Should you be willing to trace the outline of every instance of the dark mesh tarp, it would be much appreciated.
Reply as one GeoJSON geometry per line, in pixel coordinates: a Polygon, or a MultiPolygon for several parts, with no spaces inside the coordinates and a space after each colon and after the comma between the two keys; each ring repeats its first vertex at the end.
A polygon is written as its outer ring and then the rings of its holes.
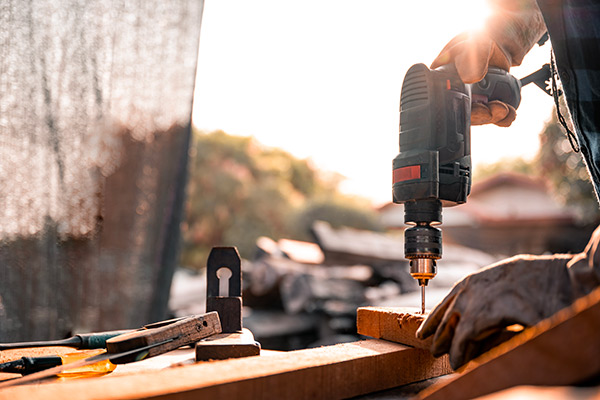
{"type": "Polygon", "coordinates": [[[132,327],[165,317],[169,289],[175,263],[186,171],[192,98],[203,1],[193,0],[151,0],[129,1],[107,0],[32,0],[24,1],[0,1],[0,341],[59,338],[70,332],[132,327]]]}

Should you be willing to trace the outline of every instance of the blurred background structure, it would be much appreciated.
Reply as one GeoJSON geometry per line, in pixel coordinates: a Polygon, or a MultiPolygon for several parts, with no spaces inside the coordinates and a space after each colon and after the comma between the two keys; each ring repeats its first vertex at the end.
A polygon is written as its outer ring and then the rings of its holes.
{"type": "Polygon", "coordinates": [[[203,1],[193,0],[170,3],[159,1],[136,2],[93,0],[45,1],[3,3],[0,15],[0,205],[0,341],[58,338],[73,332],[137,326],[165,316],[170,284],[175,267],[187,167],[192,102],[203,1]]]}
{"type": "MultiPolygon", "coordinates": [[[[380,191],[391,193],[391,160],[396,153],[399,89],[405,69],[415,62],[428,62],[453,34],[466,27],[481,1],[438,2],[441,18],[412,18],[430,12],[429,2],[382,1],[369,7],[358,1],[305,1],[288,6],[276,1],[241,2],[226,0],[208,2],[204,17],[202,0],[160,1],[39,0],[26,4],[3,4],[0,25],[0,341],[59,338],[78,332],[134,327],[163,318],[204,312],[206,259],[212,246],[236,246],[243,258],[245,322],[265,348],[286,350],[356,339],[355,308],[364,305],[419,306],[419,296],[403,255],[403,209],[383,199],[380,191]],[[418,30],[438,32],[419,41],[400,39],[418,30]],[[197,50],[202,18],[202,42],[197,50]]],[[[473,193],[466,205],[444,211],[444,256],[426,297],[430,308],[463,276],[514,253],[580,252],[600,216],[581,156],[572,152],[562,129],[551,115],[551,99],[525,87],[517,121],[509,130],[487,127],[473,133],[475,169],[473,193]],[[520,151],[532,143],[528,154],[499,158],[501,144],[520,151]]],[[[547,49],[539,48],[515,75],[523,76],[547,62],[547,49]]]]}
{"type": "MultiPolygon", "coordinates": [[[[402,206],[390,203],[377,207],[362,199],[341,193],[338,188],[340,177],[316,169],[309,160],[298,159],[282,150],[266,147],[252,138],[232,136],[220,131],[210,133],[195,131],[187,203],[187,218],[184,223],[182,257],[171,292],[170,308],[175,316],[204,311],[206,257],[211,247],[222,243],[239,246],[244,262],[244,323],[267,348],[286,350],[356,340],[356,307],[368,305],[417,307],[420,302],[417,283],[410,277],[403,250],[404,213],[402,206]]],[[[521,253],[581,252],[599,221],[599,214],[591,205],[596,200],[580,155],[571,152],[567,139],[555,119],[551,119],[540,134],[541,150],[533,160],[505,160],[479,168],[468,204],[445,209],[443,231],[445,246],[436,279],[431,281],[427,295],[428,307],[432,307],[445,296],[454,283],[466,275],[506,257],[521,253]],[[576,157],[577,163],[559,162],[566,157],[576,157]]]]}

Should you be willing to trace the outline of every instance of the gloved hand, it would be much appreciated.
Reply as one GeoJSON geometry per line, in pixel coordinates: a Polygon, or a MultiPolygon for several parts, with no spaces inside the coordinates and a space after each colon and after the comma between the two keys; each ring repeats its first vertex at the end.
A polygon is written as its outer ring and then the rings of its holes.
{"type": "Polygon", "coordinates": [[[443,301],[434,308],[417,332],[417,336],[422,340],[434,334],[431,352],[437,357],[449,352],[451,366],[456,369],[477,356],[510,337],[504,329],[516,323],[525,327],[531,326],[569,305],[577,298],[588,293],[600,285],[600,227],[597,227],[583,253],[572,255],[563,255],[541,256],[521,255],[497,263],[468,276],[455,285],[443,301]]]}
{"type": "MultiPolygon", "coordinates": [[[[489,66],[494,66],[508,71],[510,67],[520,65],[524,57],[546,31],[545,23],[535,0],[492,0],[491,4],[493,12],[482,31],[462,33],[450,41],[443,49],[431,65],[432,69],[454,62],[459,75],[464,83],[474,83],[480,81],[485,75],[489,66]]],[[[493,123],[499,126],[510,126],[516,117],[516,110],[511,106],[499,101],[492,101],[486,104],[480,103],[472,103],[471,121],[472,125],[479,125],[493,123]]]]}
{"type": "Polygon", "coordinates": [[[488,341],[492,340],[494,346],[496,337],[504,328],[516,324],[526,327],[531,326],[573,302],[573,294],[567,264],[572,259],[573,255],[556,255],[554,256],[517,256],[500,262],[468,276],[455,285],[443,301],[434,308],[417,332],[417,337],[424,339],[434,334],[431,352],[437,357],[449,352],[451,366],[456,369],[488,349],[488,341]]]}

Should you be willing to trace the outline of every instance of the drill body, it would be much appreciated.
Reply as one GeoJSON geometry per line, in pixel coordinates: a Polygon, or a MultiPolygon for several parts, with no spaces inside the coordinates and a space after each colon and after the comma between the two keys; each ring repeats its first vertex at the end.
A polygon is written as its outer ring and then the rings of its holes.
{"type": "Polygon", "coordinates": [[[402,85],[400,107],[399,153],[393,161],[393,202],[405,205],[405,223],[412,227],[405,229],[405,256],[410,262],[410,273],[419,283],[423,291],[428,282],[437,274],[436,261],[442,257],[442,232],[436,225],[442,224],[442,207],[452,206],[466,202],[471,188],[471,160],[470,135],[471,103],[475,101],[485,102],[493,100],[500,100],[517,108],[520,102],[521,82],[503,70],[491,68],[483,80],[474,84],[463,84],[453,65],[447,65],[432,71],[423,64],[415,64],[407,72],[402,85]]]}

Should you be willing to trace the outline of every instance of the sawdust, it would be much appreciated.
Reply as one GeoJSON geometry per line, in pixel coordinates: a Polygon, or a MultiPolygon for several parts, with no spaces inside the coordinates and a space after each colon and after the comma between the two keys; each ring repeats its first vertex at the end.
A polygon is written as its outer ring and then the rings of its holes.
{"type": "Polygon", "coordinates": [[[413,314],[405,313],[407,314],[402,314],[397,317],[397,321],[400,328],[404,329],[415,330],[419,327],[425,318],[427,314],[413,314]]]}

